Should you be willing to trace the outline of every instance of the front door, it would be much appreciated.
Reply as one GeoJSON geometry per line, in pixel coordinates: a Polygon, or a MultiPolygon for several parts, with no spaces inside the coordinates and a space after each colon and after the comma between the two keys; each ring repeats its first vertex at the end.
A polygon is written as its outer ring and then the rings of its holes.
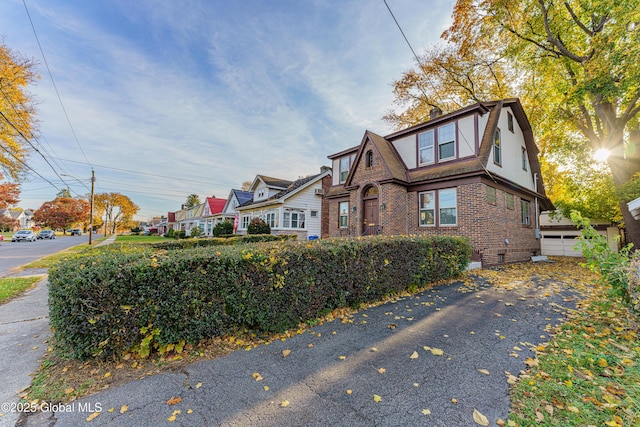
{"type": "Polygon", "coordinates": [[[363,199],[363,228],[362,235],[374,235],[379,233],[379,209],[377,188],[371,186],[370,190],[365,192],[365,196],[363,199]]]}

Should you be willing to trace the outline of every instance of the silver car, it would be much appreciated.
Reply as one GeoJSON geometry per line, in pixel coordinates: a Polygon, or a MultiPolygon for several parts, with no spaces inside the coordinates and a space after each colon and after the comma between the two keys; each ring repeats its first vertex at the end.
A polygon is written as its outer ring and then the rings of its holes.
{"type": "Polygon", "coordinates": [[[37,238],[36,234],[31,230],[20,230],[13,234],[12,238],[12,242],[16,242],[26,240],[24,241],[28,241],[35,242],[37,238]]]}

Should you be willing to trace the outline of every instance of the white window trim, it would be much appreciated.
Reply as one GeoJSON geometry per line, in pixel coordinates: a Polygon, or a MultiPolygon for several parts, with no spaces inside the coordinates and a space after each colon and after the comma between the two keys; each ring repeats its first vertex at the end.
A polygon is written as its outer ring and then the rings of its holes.
{"type": "Polygon", "coordinates": [[[445,125],[438,127],[437,148],[438,146],[437,152],[437,156],[438,162],[447,161],[452,160],[457,158],[457,134],[456,136],[457,131],[457,127],[455,122],[449,123],[445,125]],[[453,155],[449,157],[441,158],[440,155],[440,146],[449,143],[453,143],[453,155]],[[449,127],[453,127],[453,139],[442,143],[442,139],[440,136],[440,132],[444,129],[449,127]]]}
{"type": "Polygon", "coordinates": [[[418,217],[419,227],[436,227],[436,190],[431,190],[433,191],[428,191],[420,192],[418,196],[419,198],[419,215],[418,217]],[[420,218],[422,211],[432,211],[433,220],[433,224],[422,224],[420,218]],[[432,207],[426,208],[421,207],[422,200],[422,194],[426,193],[431,193],[432,202],[431,203],[432,207]]]}

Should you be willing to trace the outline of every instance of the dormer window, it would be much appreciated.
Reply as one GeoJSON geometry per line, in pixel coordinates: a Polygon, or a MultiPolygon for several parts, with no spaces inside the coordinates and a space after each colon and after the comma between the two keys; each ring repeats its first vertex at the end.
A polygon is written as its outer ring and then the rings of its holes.
{"type": "Polygon", "coordinates": [[[265,197],[266,191],[267,190],[263,188],[263,189],[258,190],[257,198],[261,198],[265,197]]]}
{"type": "Polygon", "coordinates": [[[438,128],[438,160],[440,161],[455,158],[456,154],[455,143],[455,123],[451,123],[446,125],[445,125],[438,128]]]}

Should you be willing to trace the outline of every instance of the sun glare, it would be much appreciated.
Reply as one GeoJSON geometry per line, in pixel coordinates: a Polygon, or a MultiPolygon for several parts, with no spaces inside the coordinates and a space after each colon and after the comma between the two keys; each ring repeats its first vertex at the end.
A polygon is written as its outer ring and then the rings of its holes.
{"type": "Polygon", "coordinates": [[[605,162],[611,153],[610,152],[610,151],[604,148],[600,148],[595,152],[593,156],[596,161],[601,162],[605,162]]]}

